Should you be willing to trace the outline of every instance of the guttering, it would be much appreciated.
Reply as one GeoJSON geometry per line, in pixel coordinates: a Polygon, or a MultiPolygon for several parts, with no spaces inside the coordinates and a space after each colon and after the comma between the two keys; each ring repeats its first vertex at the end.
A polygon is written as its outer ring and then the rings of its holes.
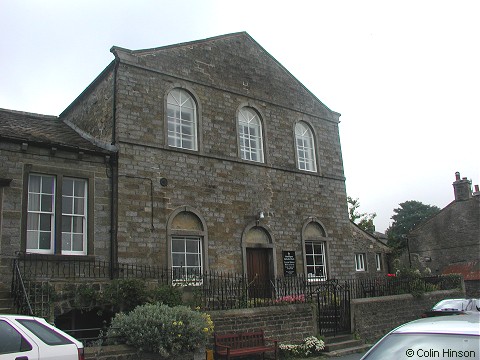
{"type": "MultiPolygon", "coordinates": [[[[111,176],[111,212],[110,251],[110,278],[113,279],[117,276],[116,271],[118,267],[117,231],[118,229],[117,221],[118,195],[118,151],[110,158],[111,176]]],[[[120,59],[115,55],[113,71],[112,118],[112,133],[111,144],[114,148],[116,144],[116,128],[117,106],[117,75],[120,59]]]]}

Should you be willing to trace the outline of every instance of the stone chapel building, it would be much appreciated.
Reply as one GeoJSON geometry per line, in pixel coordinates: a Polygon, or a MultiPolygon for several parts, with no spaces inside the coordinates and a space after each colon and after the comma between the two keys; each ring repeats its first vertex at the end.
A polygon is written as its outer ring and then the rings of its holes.
{"type": "Polygon", "coordinates": [[[115,58],[96,79],[57,117],[0,110],[0,250],[4,272],[9,272],[5,259],[26,253],[61,259],[73,258],[109,261],[113,277],[118,263],[167,267],[172,270],[174,278],[180,280],[196,272],[209,270],[241,273],[267,280],[284,274],[287,256],[290,270],[314,280],[351,278],[356,272],[355,257],[350,245],[352,233],[348,216],[344,173],[339,134],[339,114],[326,106],[248,34],[243,32],[157,48],[134,51],[117,47],[110,49],[115,58]]]}

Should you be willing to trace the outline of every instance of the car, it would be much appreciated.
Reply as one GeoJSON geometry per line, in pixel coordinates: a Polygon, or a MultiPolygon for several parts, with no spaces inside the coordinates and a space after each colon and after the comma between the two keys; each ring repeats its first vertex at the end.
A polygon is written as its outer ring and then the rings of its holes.
{"type": "Polygon", "coordinates": [[[84,360],[84,345],[79,341],[50,324],[44,319],[32,316],[14,315],[0,315],[0,360],[84,360]]]}
{"type": "Polygon", "coordinates": [[[476,313],[480,314],[480,299],[473,299],[461,298],[459,299],[445,299],[439,302],[435,305],[429,310],[422,314],[422,317],[442,316],[447,315],[456,315],[468,313],[476,313]]]}
{"type": "Polygon", "coordinates": [[[376,343],[360,360],[399,359],[423,359],[455,359],[459,358],[476,359],[480,359],[480,316],[473,314],[468,314],[460,316],[447,316],[423,318],[404,324],[391,331],[376,343]]]}

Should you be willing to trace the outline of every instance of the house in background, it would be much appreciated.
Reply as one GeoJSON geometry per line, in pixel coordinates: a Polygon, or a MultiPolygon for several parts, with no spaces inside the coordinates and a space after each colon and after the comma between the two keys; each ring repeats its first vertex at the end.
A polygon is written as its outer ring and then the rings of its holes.
{"type": "Polygon", "coordinates": [[[480,259],[480,193],[477,184],[473,193],[471,181],[460,177],[460,173],[456,172],[453,184],[454,192],[454,200],[437,214],[414,229],[409,235],[409,242],[410,254],[413,261],[418,261],[422,267],[427,267],[431,270],[433,275],[452,273],[459,273],[464,275],[467,295],[478,297],[480,292],[479,286],[480,275],[478,267],[480,259]]]}
{"type": "Polygon", "coordinates": [[[339,114],[328,108],[245,32],[157,48],[134,51],[116,47],[111,49],[115,58],[95,80],[57,117],[29,114],[6,110],[0,111],[0,202],[2,278],[8,279],[11,272],[8,261],[20,255],[24,261],[103,261],[110,264],[107,277],[116,278],[121,264],[164,267],[172,270],[174,280],[188,279],[193,274],[210,270],[246,274],[249,278],[267,281],[284,273],[287,266],[292,273],[305,275],[310,281],[352,278],[363,270],[374,273],[383,269],[385,248],[353,226],[358,242],[352,249],[352,226],[348,217],[344,174],[339,134],[339,114]],[[360,248],[362,243],[368,244],[366,251],[360,248]]]}
{"type": "Polygon", "coordinates": [[[355,264],[356,276],[358,278],[384,275],[388,273],[388,256],[391,252],[391,248],[385,244],[375,235],[369,233],[360,228],[353,222],[350,223],[352,231],[352,238],[351,247],[353,254],[355,264]]]}

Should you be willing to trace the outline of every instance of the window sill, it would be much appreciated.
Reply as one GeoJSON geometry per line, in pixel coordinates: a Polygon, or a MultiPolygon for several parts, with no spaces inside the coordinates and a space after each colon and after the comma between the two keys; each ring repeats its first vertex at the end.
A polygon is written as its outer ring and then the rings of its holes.
{"type": "Polygon", "coordinates": [[[52,254],[48,254],[26,253],[18,253],[18,258],[23,260],[27,260],[36,261],[41,260],[70,261],[95,262],[95,256],[89,255],[74,255],[52,254]]]}

